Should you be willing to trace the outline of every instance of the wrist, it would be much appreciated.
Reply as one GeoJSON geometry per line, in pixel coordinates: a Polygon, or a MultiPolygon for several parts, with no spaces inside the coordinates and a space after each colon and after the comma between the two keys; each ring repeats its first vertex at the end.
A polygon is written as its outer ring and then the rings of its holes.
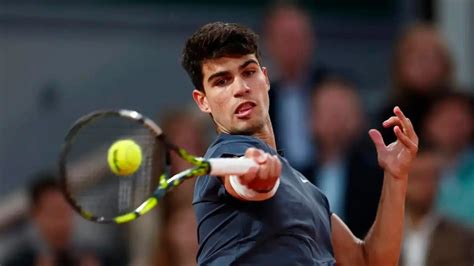
{"type": "Polygon", "coordinates": [[[405,191],[408,184],[408,175],[396,176],[390,173],[386,172],[384,175],[384,183],[391,184],[391,186],[397,187],[405,191]]]}
{"type": "Polygon", "coordinates": [[[395,174],[388,171],[384,171],[384,176],[392,179],[402,181],[400,182],[407,181],[408,179],[408,174],[406,173],[399,173],[395,174]]]}
{"type": "Polygon", "coordinates": [[[257,190],[251,189],[244,185],[240,183],[240,180],[238,176],[234,175],[230,175],[229,178],[229,182],[232,188],[239,197],[245,200],[254,201],[262,201],[270,198],[274,196],[276,193],[280,184],[280,179],[278,178],[275,183],[273,187],[269,190],[257,190]]]}

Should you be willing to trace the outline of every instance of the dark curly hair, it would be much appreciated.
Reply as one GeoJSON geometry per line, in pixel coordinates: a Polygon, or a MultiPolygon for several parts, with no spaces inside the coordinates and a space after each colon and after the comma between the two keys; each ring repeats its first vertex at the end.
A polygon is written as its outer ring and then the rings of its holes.
{"type": "Polygon", "coordinates": [[[250,29],[244,26],[235,23],[213,22],[203,26],[190,37],[187,41],[183,52],[181,64],[190,77],[195,88],[204,92],[202,66],[205,60],[214,59],[227,56],[243,56],[249,54],[254,54],[259,62],[261,62],[261,57],[258,45],[258,35],[250,29]]]}

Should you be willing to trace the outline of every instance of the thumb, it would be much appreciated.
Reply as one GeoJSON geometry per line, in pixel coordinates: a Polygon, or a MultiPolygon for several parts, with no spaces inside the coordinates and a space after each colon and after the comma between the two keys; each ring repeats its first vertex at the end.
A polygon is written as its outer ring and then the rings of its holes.
{"type": "Polygon", "coordinates": [[[379,131],[375,129],[371,129],[370,131],[369,129],[369,135],[374,144],[378,154],[379,153],[385,148],[386,145],[380,132],[379,131]]]}

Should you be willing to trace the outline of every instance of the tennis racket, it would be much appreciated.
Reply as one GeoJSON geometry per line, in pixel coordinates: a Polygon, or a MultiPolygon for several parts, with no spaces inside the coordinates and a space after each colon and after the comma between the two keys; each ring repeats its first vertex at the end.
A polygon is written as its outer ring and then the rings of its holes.
{"type": "Polygon", "coordinates": [[[59,164],[61,188],[67,200],[76,211],[83,217],[88,220],[100,223],[115,223],[119,224],[132,221],[150,211],[165,196],[167,192],[178,186],[186,179],[209,174],[217,176],[245,174],[250,168],[256,164],[252,159],[238,158],[218,158],[206,160],[190,154],[184,149],[180,148],[168,141],[160,127],[150,119],[135,111],[127,110],[103,110],[91,113],[82,117],[76,121],[66,135],[60,156],[59,164]],[[140,147],[142,156],[141,164],[136,171],[127,175],[117,175],[110,167],[108,160],[109,149],[115,142],[124,139],[132,140],[140,147]],[[171,160],[170,152],[176,153],[179,158],[190,163],[194,166],[171,177],[169,172],[171,160]]]}

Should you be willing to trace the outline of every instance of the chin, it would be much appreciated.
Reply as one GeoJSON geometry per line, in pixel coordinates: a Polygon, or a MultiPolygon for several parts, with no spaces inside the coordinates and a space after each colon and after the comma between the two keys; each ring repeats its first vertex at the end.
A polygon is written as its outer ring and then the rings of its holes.
{"type": "Polygon", "coordinates": [[[258,132],[262,130],[263,126],[263,123],[245,123],[245,125],[243,125],[240,127],[238,127],[234,128],[233,132],[234,134],[245,135],[253,135],[258,132]]]}

